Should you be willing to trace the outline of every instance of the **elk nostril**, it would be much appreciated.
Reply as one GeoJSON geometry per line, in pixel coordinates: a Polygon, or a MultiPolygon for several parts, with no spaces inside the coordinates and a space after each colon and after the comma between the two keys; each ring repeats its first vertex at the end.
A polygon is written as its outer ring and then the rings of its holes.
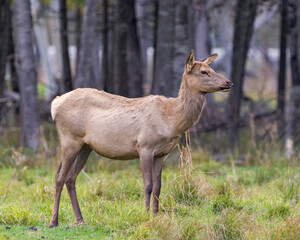
{"type": "Polygon", "coordinates": [[[230,88],[233,87],[233,83],[232,82],[228,82],[227,84],[230,88]]]}

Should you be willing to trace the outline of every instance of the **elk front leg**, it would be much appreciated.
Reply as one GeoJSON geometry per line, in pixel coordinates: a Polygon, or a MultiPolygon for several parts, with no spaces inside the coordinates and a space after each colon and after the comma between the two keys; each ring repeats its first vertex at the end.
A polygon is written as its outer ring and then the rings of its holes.
{"type": "Polygon", "coordinates": [[[153,186],[152,177],[152,170],[153,160],[153,156],[151,153],[147,152],[143,152],[142,155],[140,152],[140,161],[141,169],[143,177],[144,186],[145,196],[145,207],[147,211],[149,211],[150,205],[150,200],[153,186]]]}
{"type": "Polygon", "coordinates": [[[164,157],[156,157],[158,158],[154,158],[153,163],[152,178],[153,176],[153,213],[157,213],[159,209],[159,197],[161,189],[161,181],[162,165],[164,157]]]}
{"type": "Polygon", "coordinates": [[[87,145],[85,143],[78,154],[75,161],[69,171],[66,178],[66,185],[70,198],[72,204],[73,210],[75,217],[76,222],[79,224],[85,223],[84,222],[80,209],[78,202],[76,191],[76,179],[78,175],[86,163],[87,160],[90,154],[92,149],[87,145]]]}

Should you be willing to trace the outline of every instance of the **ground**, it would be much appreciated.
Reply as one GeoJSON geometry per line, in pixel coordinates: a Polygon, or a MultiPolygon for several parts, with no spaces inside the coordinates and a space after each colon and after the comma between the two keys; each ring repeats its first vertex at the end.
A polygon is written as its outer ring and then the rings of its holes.
{"type": "Polygon", "coordinates": [[[161,211],[156,217],[144,211],[144,198],[142,178],[137,161],[116,161],[100,160],[98,165],[94,167],[92,172],[87,169],[87,173],[79,175],[77,182],[79,202],[86,224],[79,226],[75,225],[71,204],[67,192],[64,187],[61,202],[58,228],[49,229],[48,226],[51,216],[53,201],[55,171],[31,168],[0,168],[0,239],[273,239],[300,239],[300,167],[296,165],[284,164],[271,164],[264,166],[239,167],[232,164],[220,164],[209,159],[199,160],[199,154],[193,154],[193,163],[179,169],[177,162],[166,162],[163,170],[162,189],[160,200],[161,211]]]}

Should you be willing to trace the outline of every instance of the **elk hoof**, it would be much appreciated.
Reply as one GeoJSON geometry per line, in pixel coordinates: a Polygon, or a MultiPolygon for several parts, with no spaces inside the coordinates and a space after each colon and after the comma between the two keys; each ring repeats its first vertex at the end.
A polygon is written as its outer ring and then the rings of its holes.
{"type": "Polygon", "coordinates": [[[78,220],[76,220],[76,224],[79,225],[85,225],[86,224],[84,220],[82,219],[78,220]]]}
{"type": "Polygon", "coordinates": [[[51,220],[49,227],[50,228],[57,227],[58,226],[58,222],[52,222],[51,220]]]}

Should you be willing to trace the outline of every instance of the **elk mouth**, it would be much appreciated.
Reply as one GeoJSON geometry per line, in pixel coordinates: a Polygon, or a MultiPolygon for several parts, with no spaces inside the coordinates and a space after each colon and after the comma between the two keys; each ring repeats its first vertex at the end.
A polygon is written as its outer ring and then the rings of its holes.
{"type": "Polygon", "coordinates": [[[220,87],[220,89],[219,87],[220,91],[224,92],[228,92],[231,88],[232,87],[220,87]]]}
{"type": "Polygon", "coordinates": [[[225,86],[221,87],[220,86],[220,91],[224,92],[228,92],[233,86],[233,83],[230,81],[228,81],[225,86]]]}

